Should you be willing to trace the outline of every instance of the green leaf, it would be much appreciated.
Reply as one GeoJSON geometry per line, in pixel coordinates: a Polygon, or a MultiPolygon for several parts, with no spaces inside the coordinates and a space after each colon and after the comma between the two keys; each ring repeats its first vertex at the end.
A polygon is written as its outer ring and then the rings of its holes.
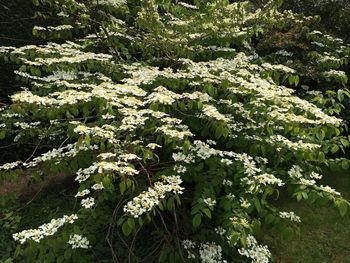
{"type": "Polygon", "coordinates": [[[126,221],[122,226],[122,231],[125,236],[129,236],[131,233],[133,229],[129,226],[128,221],[126,221]]]}
{"type": "Polygon", "coordinates": [[[223,127],[220,125],[218,125],[215,131],[215,136],[218,140],[223,134],[223,127]]]}
{"type": "Polygon", "coordinates": [[[258,213],[261,213],[262,210],[261,205],[258,199],[256,198],[254,198],[254,205],[258,213]]]}
{"type": "Polygon", "coordinates": [[[168,210],[172,211],[173,209],[174,211],[175,205],[175,199],[172,197],[170,197],[167,202],[167,206],[168,210]]]}
{"type": "Polygon", "coordinates": [[[202,220],[202,215],[200,213],[196,214],[193,218],[192,223],[195,228],[199,226],[201,224],[202,220]]]}
{"type": "Polygon", "coordinates": [[[345,216],[347,212],[348,208],[348,204],[345,200],[341,200],[337,202],[336,205],[338,208],[339,212],[341,216],[345,216]]]}
{"type": "Polygon", "coordinates": [[[128,218],[127,222],[131,229],[134,229],[135,225],[135,222],[133,218],[128,218]]]}
{"type": "Polygon", "coordinates": [[[119,185],[120,190],[121,194],[125,194],[124,193],[126,189],[126,182],[124,181],[122,181],[119,185]]]}
{"type": "Polygon", "coordinates": [[[202,211],[207,217],[211,219],[211,212],[208,208],[204,208],[203,210],[202,208],[202,211]]]}

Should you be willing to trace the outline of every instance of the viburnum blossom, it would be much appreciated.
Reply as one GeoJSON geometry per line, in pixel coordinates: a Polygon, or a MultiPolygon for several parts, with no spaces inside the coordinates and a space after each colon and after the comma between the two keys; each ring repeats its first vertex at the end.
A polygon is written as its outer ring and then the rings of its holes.
{"type": "Polygon", "coordinates": [[[22,244],[28,241],[28,240],[32,240],[36,242],[40,242],[40,240],[47,236],[51,236],[55,234],[63,225],[69,223],[69,224],[73,224],[78,218],[77,214],[73,214],[69,216],[65,215],[61,218],[56,219],[52,219],[49,223],[41,225],[36,229],[32,229],[24,230],[21,232],[13,234],[13,236],[14,240],[18,241],[22,244]]]}
{"type": "Polygon", "coordinates": [[[161,181],[155,182],[154,187],[149,187],[147,191],[142,192],[142,193],[135,197],[124,206],[124,212],[128,213],[132,216],[136,218],[140,216],[144,213],[151,210],[158,205],[161,199],[165,198],[166,194],[170,193],[177,194],[182,194],[184,189],[184,188],[179,185],[183,182],[182,181],[179,176],[163,176],[161,181]]]}
{"type": "Polygon", "coordinates": [[[73,249],[82,248],[86,249],[90,247],[89,244],[90,244],[87,238],[77,234],[75,234],[70,236],[68,243],[69,244],[71,245],[73,249]]]}

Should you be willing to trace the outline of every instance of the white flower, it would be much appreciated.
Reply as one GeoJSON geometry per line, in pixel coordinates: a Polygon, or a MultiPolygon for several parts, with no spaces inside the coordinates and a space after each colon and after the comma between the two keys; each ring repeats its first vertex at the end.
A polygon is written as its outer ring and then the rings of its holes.
{"type": "Polygon", "coordinates": [[[86,189],[85,189],[81,191],[76,194],[75,197],[82,197],[89,194],[90,192],[90,190],[86,189]]]}
{"type": "Polygon", "coordinates": [[[251,205],[248,200],[241,197],[240,199],[240,203],[242,208],[246,208],[246,209],[250,207],[251,205]]]}
{"type": "Polygon", "coordinates": [[[174,167],[174,171],[178,174],[182,174],[186,172],[187,170],[188,169],[184,166],[180,165],[175,165],[174,167]]]}
{"type": "Polygon", "coordinates": [[[323,186],[322,184],[319,188],[323,191],[333,195],[337,195],[340,196],[341,194],[332,188],[328,186],[323,186]]]}
{"type": "Polygon", "coordinates": [[[65,215],[61,218],[56,219],[52,219],[50,223],[44,224],[40,226],[36,229],[32,229],[24,230],[18,233],[13,234],[13,240],[18,241],[22,244],[23,244],[29,240],[32,240],[39,243],[41,239],[42,239],[46,236],[50,236],[56,233],[60,227],[67,223],[71,224],[75,222],[74,221],[78,219],[78,216],[75,214],[73,214],[69,216],[65,215]]]}
{"type": "Polygon", "coordinates": [[[293,211],[291,212],[281,212],[280,211],[279,216],[284,219],[288,219],[295,222],[301,222],[299,215],[298,217],[293,211]]]}
{"type": "Polygon", "coordinates": [[[0,166],[0,171],[3,170],[9,170],[17,167],[23,162],[19,161],[15,161],[17,162],[7,163],[6,163],[0,166]]]}
{"type": "Polygon", "coordinates": [[[224,186],[228,186],[229,187],[233,185],[233,182],[231,180],[225,179],[224,179],[222,183],[224,186]]]}
{"type": "Polygon", "coordinates": [[[215,233],[221,236],[225,236],[223,235],[227,232],[223,227],[219,226],[214,229],[215,233]]]}
{"type": "Polygon", "coordinates": [[[207,198],[203,199],[203,201],[208,207],[213,208],[216,204],[216,200],[214,200],[209,197],[210,198],[207,198]]]}
{"type": "Polygon", "coordinates": [[[209,242],[200,244],[199,254],[202,263],[227,263],[227,261],[222,259],[222,250],[221,246],[214,243],[214,242],[210,243],[209,242]]]}
{"type": "Polygon", "coordinates": [[[91,197],[87,198],[81,200],[81,204],[83,207],[88,209],[93,207],[95,204],[95,199],[91,197]]]}
{"type": "Polygon", "coordinates": [[[252,263],[268,263],[271,256],[271,254],[267,246],[263,246],[259,245],[254,237],[248,234],[247,239],[247,247],[245,248],[237,249],[240,254],[249,258],[252,260],[252,263]]]}
{"type": "Polygon", "coordinates": [[[91,187],[93,190],[100,190],[104,189],[103,183],[97,183],[95,184],[91,187]]]}
{"type": "Polygon", "coordinates": [[[90,247],[89,244],[90,244],[88,239],[87,238],[77,234],[75,234],[70,236],[68,243],[69,244],[71,245],[73,249],[80,248],[88,249],[90,247]]]}
{"type": "Polygon", "coordinates": [[[138,218],[140,216],[144,213],[152,210],[154,206],[158,205],[161,199],[163,199],[167,193],[182,194],[184,189],[179,185],[183,182],[179,176],[162,176],[162,180],[155,183],[153,187],[149,187],[148,190],[141,193],[130,201],[124,206],[124,212],[128,213],[134,217],[134,218],[138,218]]]}

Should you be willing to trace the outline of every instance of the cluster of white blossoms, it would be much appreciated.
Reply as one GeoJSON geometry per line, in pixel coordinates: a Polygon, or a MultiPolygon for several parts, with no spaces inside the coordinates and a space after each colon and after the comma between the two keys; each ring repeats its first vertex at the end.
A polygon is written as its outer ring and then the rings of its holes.
{"type": "Polygon", "coordinates": [[[164,199],[167,193],[179,194],[183,193],[184,188],[179,185],[183,182],[182,181],[179,176],[161,176],[162,181],[155,182],[153,186],[148,188],[148,190],[141,193],[130,201],[124,206],[124,211],[135,218],[140,217],[144,213],[152,210],[156,206],[158,205],[161,199],[164,199]]]}
{"type": "Polygon", "coordinates": [[[75,197],[82,197],[89,194],[90,192],[90,190],[89,189],[85,189],[81,191],[76,194],[75,197]]]}
{"type": "Polygon", "coordinates": [[[72,249],[82,248],[84,249],[88,249],[90,247],[90,243],[88,239],[87,238],[77,234],[73,234],[75,235],[70,235],[70,237],[68,243],[69,244],[71,245],[72,249]]]}
{"type": "Polygon", "coordinates": [[[227,232],[226,229],[222,228],[224,227],[219,226],[214,229],[215,233],[221,236],[224,236],[226,233],[227,232]]]}
{"type": "Polygon", "coordinates": [[[289,52],[285,50],[279,50],[274,54],[279,55],[286,57],[290,57],[294,55],[293,54],[292,52],[289,52]]]}
{"type": "Polygon", "coordinates": [[[209,243],[209,242],[205,243],[200,244],[199,251],[199,256],[201,260],[202,263],[227,263],[227,261],[222,258],[222,247],[219,245],[213,242],[209,243]]]}
{"type": "Polygon", "coordinates": [[[95,204],[95,199],[93,197],[89,197],[81,200],[81,204],[84,208],[88,209],[92,208],[95,204]]]}
{"type": "Polygon", "coordinates": [[[173,126],[169,125],[164,125],[162,126],[157,128],[156,131],[158,131],[171,138],[178,140],[183,140],[188,137],[192,137],[193,136],[192,132],[188,131],[186,126],[181,130],[180,131],[173,128],[173,126]]]}
{"type": "Polygon", "coordinates": [[[332,195],[338,196],[342,195],[334,189],[329,186],[325,186],[321,185],[320,187],[319,185],[320,190],[321,190],[332,195]]]}
{"type": "Polygon", "coordinates": [[[187,258],[190,259],[194,259],[198,256],[196,256],[196,252],[200,255],[199,256],[200,262],[205,263],[227,263],[227,261],[223,259],[222,252],[222,247],[214,242],[199,243],[201,244],[197,245],[194,241],[190,240],[183,240],[182,242],[182,246],[183,246],[187,253],[187,258]],[[194,251],[198,249],[198,253],[197,251],[194,251]]]}
{"type": "MultiPolygon", "coordinates": [[[[346,72],[338,70],[330,70],[326,72],[324,72],[324,76],[329,78],[333,78],[342,80],[343,79],[347,80],[347,76],[346,72]]],[[[344,82],[346,82],[345,80],[344,82]]]]}
{"type": "Polygon", "coordinates": [[[85,181],[89,179],[91,175],[92,175],[96,172],[98,168],[96,163],[93,163],[92,165],[87,168],[83,169],[81,168],[77,171],[77,175],[75,179],[77,181],[80,183],[85,181]]]}
{"type": "Polygon", "coordinates": [[[0,166],[0,171],[3,170],[10,170],[15,168],[19,166],[22,162],[20,161],[14,161],[16,162],[6,163],[0,166]]]}
{"type": "Polygon", "coordinates": [[[118,143],[118,141],[119,140],[115,139],[115,135],[114,132],[116,129],[115,127],[108,124],[105,124],[101,127],[96,127],[98,126],[93,127],[89,127],[84,125],[78,125],[75,129],[74,127],[74,132],[81,135],[96,137],[105,139],[112,143],[118,143]]]}
{"type": "Polygon", "coordinates": [[[190,259],[195,259],[196,257],[196,256],[193,252],[193,251],[196,247],[196,243],[194,241],[190,240],[183,240],[182,243],[182,245],[187,252],[187,258],[190,259]]]}
{"type": "Polygon", "coordinates": [[[290,219],[288,220],[295,222],[299,222],[297,223],[301,222],[301,221],[300,217],[296,215],[293,211],[289,212],[281,212],[280,211],[279,216],[284,219],[290,219]]]}
{"type": "Polygon", "coordinates": [[[24,130],[25,129],[30,129],[36,127],[42,123],[40,122],[34,122],[30,123],[22,122],[15,122],[13,125],[16,127],[18,127],[24,130]]]}
{"type": "Polygon", "coordinates": [[[35,26],[33,27],[33,31],[46,31],[53,32],[58,31],[56,32],[60,31],[64,31],[73,29],[73,26],[72,26],[68,24],[64,25],[54,26],[40,27],[42,26],[35,26]]]}
{"type": "Polygon", "coordinates": [[[216,200],[214,200],[209,197],[208,198],[204,198],[203,201],[209,208],[213,208],[216,204],[216,200]]]}
{"type": "Polygon", "coordinates": [[[252,260],[252,263],[268,263],[271,256],[271,254],[267,246],[265,246],[259,245],[254,236],[248,234],[247,239],[247,244],[246,248],[237,249],[240,254],[249,258],[252,260]]]}
{"type": "Polygon", "coordinates": [[[297,179],[303,177],[303,172],[302,168],[298,165],[293,165],[289,171],[288,170],[288,175],[292,178],[297,179]]]}
{"type": "Polygon", "coordinates": [[[283,186],[284,184],[282,180],[278,178],[277,179],[274,175],[266,173],[264,173],[259,175],[258,175],[254,177],[255,179],[259,181],[260,184],[267,185],[272,185],[283,186]]]}
{"type": "Polygon", "coordinates": [[[210,105],[206,104],[208,105],[203,105],[203,107],[202,111],[204,115],[210,118],[212,118],[218,121],[223,121],[227,123],[228,121],[229,123],[229,118],[220,113],[216,107],[212,105],[210,105]]]}
{"type": "Polygon", "coordinates": [[[75,157],[78,153],[86,151],[98,150],[98,146],[94,145],[88,146],[82,145],[78,147],[76,143],[73,144],[69,144],[63,147],[57,149],[55,148],[47,152],[42,154],[41,156],[35,157],[32,161],[24,163],[23,164],[24,167],[34,167],[43,162],[54,160],[56,164],[60,162],[60,160],[64,159],[65,158],[71,158],[75,157]]]}
{"type": "Polygon", "coordinates": [[[97,183],[95,184],[91,187],[91,188],[96,191],[96,190],[100,190],[104,189],[104,187],[103,183],[97,183]]]}
{"type": "Polygon", "coordinates": [[[22,244],[28,241],[28,240],[32,240],[36,242],[40,242],[40,240],[47,236],[51,236],[55,234],[63,225],[67,223],[71,224],[75,222],[78,218],[77,214],[73,214],[69,216],[65,215],[61,218],[56,219],[52,219],[50,223],[44,224],[40,226],[36,229],[32,229],[24,230],[18,233],[13,234],[13,236],[14,240],[18,241],[22,244]]]}
{"type": "Polygon", "coordinates": [[[277,146],[280,144],[281,144],[281,146],[285,147],[291,150],[309,151],[313,151],[318,149],[322,146],[321,145],[313,143],[307,143],[301,140],[297,141],[299,142],[294,142],[281,135],[272,135],[265,141],[272,144],[273,144],[277,146]]]}
{"type": "Polygon", "coordinates": [[[278,64],[280,65],[273,65],[269,63],[263,63],[262,66],[263,68],[274,71],[274,70],[276,71],[280,71],[285,73],[292,74],[296,73],[296,71],[295,70],[284,65],[278,64]]]}

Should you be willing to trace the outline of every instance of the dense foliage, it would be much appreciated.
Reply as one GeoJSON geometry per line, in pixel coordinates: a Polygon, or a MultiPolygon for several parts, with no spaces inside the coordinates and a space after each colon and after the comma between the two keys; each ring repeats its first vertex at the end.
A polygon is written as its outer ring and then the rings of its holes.
{"type": "Polygon", "coordinates": [[[284,8],[291,9],[296,12],[300,13],[304,13],[306,15],[316,15],[320,16],[321,20],[322,27],[326,30],[335,34],[348,41],[350,40],[350,28],[349,24],[350,20],[350,2],[346,0],[292,0],[284,2],[284,8]]]}
{"type": "Polygon", "coordinates": [[[189,3],[166,0],[102,0],[96,1],[34,0],[42,15],[55,21],[53,26],[32,28],[34,36],[51,41],[44,45],[30,45],[19,47],[0,47],[0,54],[4,62],[18,64],[17,77],[23,84],[22,91],[12,95],[10,104],[0,109],[0,139],[10,145],[36,145],[30,158],[11,161],[0,166],[1,182],[20,176],[23,169],[28,169],[36,181],[50,174],[73,171],[79,184],[74,202],[79,201],[75,209],[34,229],[19,229],[12,235],[19,245],[14,256],[16,261],[37,262],[92,262],[97,258],[102,262],[267,262],[272,257],[267,247],[258,243],[254,236],[262,224],[274,225],[287,237],[302,220],[292,211],[280,211],[271,202],[287,189],[291,197],[310,202],[332,202],[344,215],[350,205],[336,190],[318,183],[324,168],[330,166],[349,167],[349,160],[333,157],[341,154],[349,144],[343,109],[350,94],[346,87],[347,75],[342,69],[347,64],[350,49],[342,40],[312,29],[318,18],[278,11],[279,1],[270,1],[260,9],[248,2],[230,3],[226,0],[196,1],[189,3]]]}

